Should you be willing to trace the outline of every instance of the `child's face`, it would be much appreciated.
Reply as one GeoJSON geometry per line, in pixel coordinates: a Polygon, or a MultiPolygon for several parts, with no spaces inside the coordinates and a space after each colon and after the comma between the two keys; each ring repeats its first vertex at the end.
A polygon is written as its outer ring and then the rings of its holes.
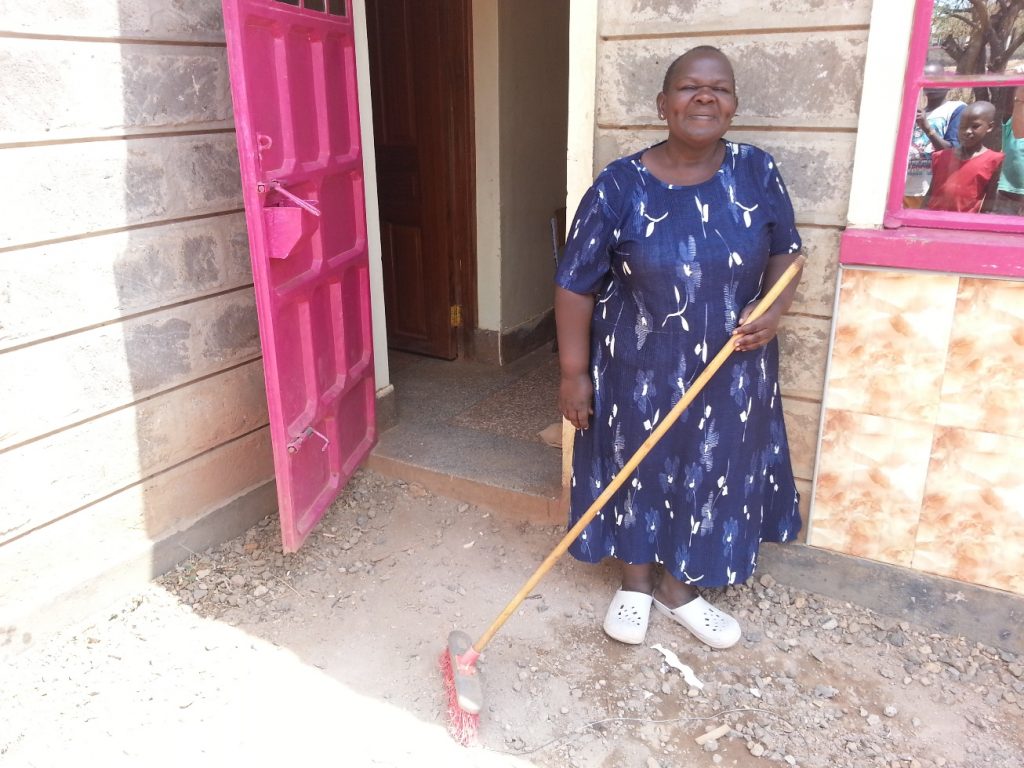
{"type": "Polygon", "coordinates": [[[988,115],[983,112],[971,110],[969,107],[964,113],[959,126],[959,138],[962,148],[969,152],[973,152],[980,148],[985,137],[993,127],[993,122],[988,115]]]}

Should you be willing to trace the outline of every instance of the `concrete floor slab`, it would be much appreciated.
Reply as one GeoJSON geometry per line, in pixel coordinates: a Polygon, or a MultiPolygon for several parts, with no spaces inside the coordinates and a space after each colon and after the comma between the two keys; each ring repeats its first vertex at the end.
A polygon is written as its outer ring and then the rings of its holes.
{"type": "Polygon", "coordinates": [[[542,443],[536,432],[561,418],[557,410],[557,358],[547,346],[506,366],[495,366],[461,360],[450,362],[396,352],[391,353],[390,368],[397,401],[397,425],[381,434],[368,466],[376,471],[420,483],[434,491],[503,510],[529,520],[554,523],[566,519],[561,507],[560,452],[542,443]]]}

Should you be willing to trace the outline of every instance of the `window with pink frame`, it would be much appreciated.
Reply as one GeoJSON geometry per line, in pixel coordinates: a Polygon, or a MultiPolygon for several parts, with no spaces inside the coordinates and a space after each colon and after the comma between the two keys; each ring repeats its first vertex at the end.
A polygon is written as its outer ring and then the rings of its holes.
{"type": "MultiPolygon", "coordinates": [[[[917,0],[895,155],[884,224],[888,228],[928,228],[985,233],[1024,233],[1024,0],[917,0]]],[[[1024,247],[1016,238],[1015,249],[1024,247]]],[[[1013,261],[1024,261],[1024,254],[1013,261]]]]}

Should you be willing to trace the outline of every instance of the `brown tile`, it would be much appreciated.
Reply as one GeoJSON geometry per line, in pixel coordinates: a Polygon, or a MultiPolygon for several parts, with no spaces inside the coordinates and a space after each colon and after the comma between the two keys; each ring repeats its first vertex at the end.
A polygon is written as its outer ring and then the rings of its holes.
{"type": "Polygon", "coordinates": [[[931,449],[932,425],[829,409],[826,413],[815,495],[811,512],[810,545],[908,567],[912,560],[918,521],[931,449]]]}
{"type": "Polygon", "coordinates": [[[1020,383],[1024,368],[1024,283],[995,280],[961,279],[938,416],[938,424],[1020,437],[1024,437],[1024,410],[1020,406],[1021,391],[1020,383]]]}
{"type": "Polygon", "coordinates": [[[958,278],[952,276],[844,270],[835,337],[831,358],[826,404],[829,408],[921,422],[935,422],[956,298],[958,278]]]}
{"type": "Polygon", "coordinates": [[[937,427],[913,562],[913,568],[969,582],[1024,594],[1024,474],[1020,471],[1024,460],[1024,439],[975,431],[937,427]]]}

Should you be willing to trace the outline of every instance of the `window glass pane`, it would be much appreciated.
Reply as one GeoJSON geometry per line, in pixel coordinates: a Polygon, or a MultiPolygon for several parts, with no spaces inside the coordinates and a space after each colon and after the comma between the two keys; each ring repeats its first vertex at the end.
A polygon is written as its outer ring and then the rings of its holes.
{"type": "Polygon", "coordinates": [[[950,75],[981,75],[1013,72],[1024,65],[1024,0],[935,0],[931,29],[930,43],[925,71],[925,76],[950,75]]]}
{"type": "Polygon", "coordinates": [[[919,92],[917,117],[909,151],[903,207],[907,208],[966,213],[991,213],[1007,215],[1024,215],[1024,86],[948,89],[923,89],[919,92]]]}
{"type": "Polygon", "coordinates": [[[347,14],[347,9],[345,0],[329,0],[329,13],[333,15],[346,16],[347,14]]]}
{"type": "Polygon", "coordinates": [[[299,0],[275,0],[278,2],[286,4],[293,6],[299,6],[299,0]]]}
{"type": "Polygon", "coordinates": [[[309,10],[318,11],[322,12],[326,10],[325,5],[325,0],[304,0],[304,7],[309,10]]]}

